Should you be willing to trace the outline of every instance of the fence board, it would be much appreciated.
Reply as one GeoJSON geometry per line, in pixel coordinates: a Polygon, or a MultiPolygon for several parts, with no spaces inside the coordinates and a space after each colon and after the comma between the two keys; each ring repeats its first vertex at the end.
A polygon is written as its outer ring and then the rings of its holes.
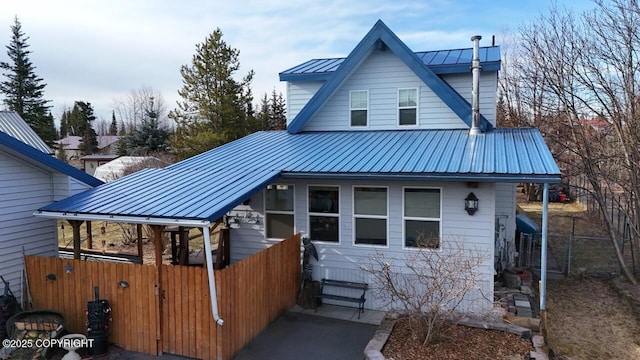
{"type": "Polygon", "coordinates": [[[161,269],[161,285],[163,293],[157,293],[155,266],[25,256],[25,263],[34,309],[49,309],[61,312],[65,317],[69,332],[86,333],[86,302],[93,300],[93,288],[98,285],[101,299],[109,300],[112,310],[112,320],[109,340],[126,349],[155,355],[162,351],[197,358],[230,359],[272,321],[295,303],[300,278],[300,237],[296,235],[225,269],[213,271],[217,288],[219,313],[224,320],[224,326],[219,327],[213,319],[210,302],[208,277],[206,268],[163,265],[161,269]],[[129,287],[123,288],[117,284],[121,281],[129,282],[129,287]],[[55,282],[45,277],[50,273],[56,276],[55,282]],[[71,266],[71,273],[66,272],[67,264],[71,266]],[[158,311],[163,312],[158,319],[158,311]]]}

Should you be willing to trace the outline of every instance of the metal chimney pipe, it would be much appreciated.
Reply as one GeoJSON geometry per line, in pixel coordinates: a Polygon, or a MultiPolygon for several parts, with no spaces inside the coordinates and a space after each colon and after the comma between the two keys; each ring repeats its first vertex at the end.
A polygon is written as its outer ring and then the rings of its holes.
{"type": "Polygon", "coordinates": [[[479,125],[479,118],[480,114],[479,109],[479,80],[481,68],[480,64],[479,55],[479,42],[482,37],[479,35],[477,35],[470,38],[473,43],[473,47],[472,72],[472,126],[470,130],[469,134],[472,135],[480,134],[481,132],[479,125]]]}

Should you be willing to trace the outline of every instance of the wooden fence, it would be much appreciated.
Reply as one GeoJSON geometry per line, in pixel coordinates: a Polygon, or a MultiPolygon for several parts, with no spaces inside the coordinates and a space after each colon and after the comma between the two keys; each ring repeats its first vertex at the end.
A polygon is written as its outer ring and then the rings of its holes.
{"type": "Polygon", "coordinates": [[[294,304],[300,284],[300,236],[296,235],[231,266],[214,272],[219,311],[224,324],[221,328],[213,320],[209,292],[207,272],[205,268],[162,265],[159,285],[156,266],[26,256],[25,261],[32,300],[34,309],[50,309],[63,313],[69,332],[86,333],[86,302],[93,300],[93,287],[98,285],[101,298],[108,300],[112,308],[112,319],[109,341],[126,349],[155,355],[163,352],[203,359],[230,359],[272,321],[294,304]],[[55,280],[46,279],[49,273],[55,275],[55,280]],[[121,281],[127,281],[128,287],[119,286],[121,281]]]}

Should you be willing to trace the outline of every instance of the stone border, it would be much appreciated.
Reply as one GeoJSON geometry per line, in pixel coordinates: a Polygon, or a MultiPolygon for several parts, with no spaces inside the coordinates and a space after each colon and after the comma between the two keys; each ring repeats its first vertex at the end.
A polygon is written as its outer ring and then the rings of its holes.
{"type": "Polygon", "coordinates": [[[382,354],[381,351],[388,339],[391,333],[396,322],[396,319],[390,318],[386,315],[382,322],[378,327],[373,337],[369,342],[365,348],[364,353],[366,360],[385,360],[385,358],[382,354]]]}
{"type": "MultiPolygon", "coordinates": [[[[374,335],[365,348],[364,353],[366,360],[384,360],[386,359],[381,352],[391,333],[397,320],[386,315],[382,322],[377,329],[374,335]]],[[[490,322],[466,318],[457,323],[463,326],[501,331],[514,334],[528,340],[532,340],[532,331],[531,329],[516,325],[507,323],[500,323],[490,322]]],[[[543,357],[536,357],[533,359],[543,359],[543,357]]],[[[541,343],[545,343],[543,339],[541,343]]]]}

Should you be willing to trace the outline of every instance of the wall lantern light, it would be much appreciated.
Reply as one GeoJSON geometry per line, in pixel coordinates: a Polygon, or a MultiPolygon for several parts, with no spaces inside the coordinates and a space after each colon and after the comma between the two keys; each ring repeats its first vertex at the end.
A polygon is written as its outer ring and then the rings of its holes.
{"type": "Polygon", "coordinates": [[[469,215],[474,215],[474,214],[478,209],[478,199],[472,191],[464,200],[465,200],[465,209],[469,215]]]}

